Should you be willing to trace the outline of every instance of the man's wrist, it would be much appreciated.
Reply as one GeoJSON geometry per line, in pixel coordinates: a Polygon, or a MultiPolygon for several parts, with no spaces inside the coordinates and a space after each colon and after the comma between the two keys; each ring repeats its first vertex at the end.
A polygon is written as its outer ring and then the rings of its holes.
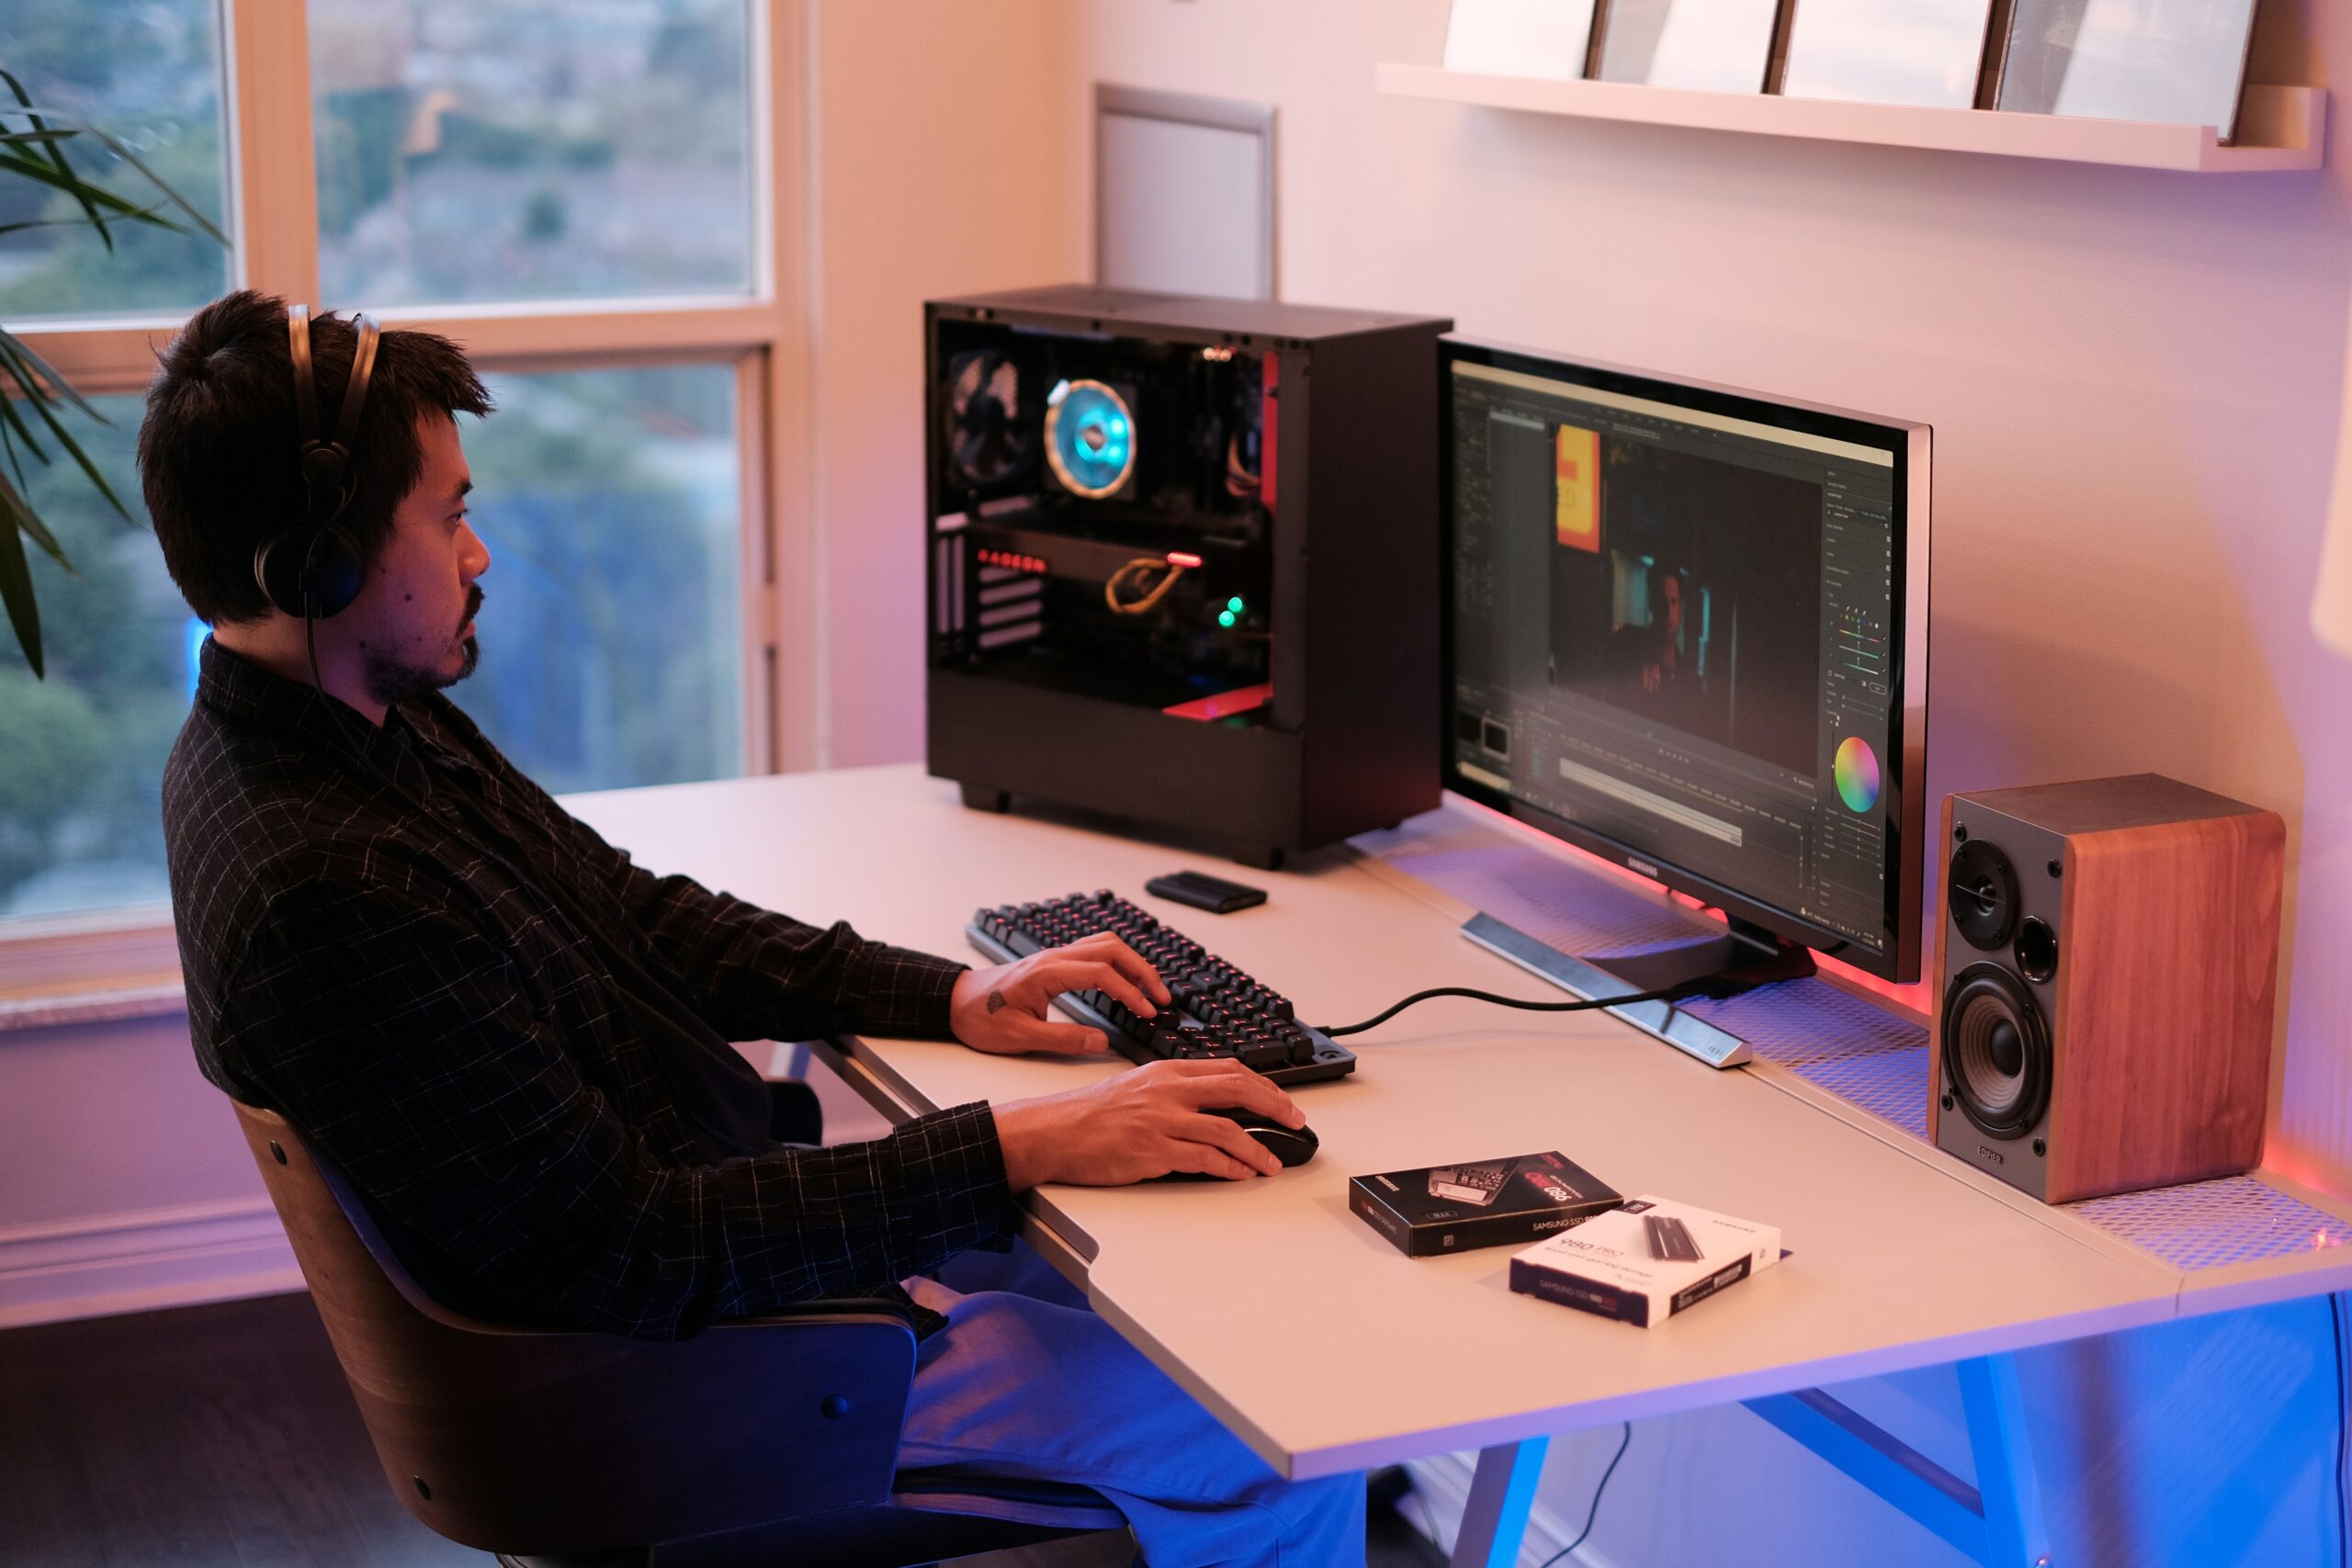
{"type": "Polygon", "coordinates": [[[1039,1136],[1042,1108],[1029,1101],[991,1108],[1009,1190],[1017,1194],[1051,1179],[1045,1167],[1046,1141],[1039,1136]]]}

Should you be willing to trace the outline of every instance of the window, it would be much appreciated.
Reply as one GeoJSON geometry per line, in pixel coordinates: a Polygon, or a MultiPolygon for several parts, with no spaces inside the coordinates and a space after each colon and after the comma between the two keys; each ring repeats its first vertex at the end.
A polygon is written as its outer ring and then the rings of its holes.
{"type": "Polygon", "coordinates": [[[492,558],[478,637],[482,660],[473,679],[451,693],[516,765],[551,791],[662,784],[729,775],[741,772],[739,507],[732,374],[722,365],[490,378],[499,412],[468,432],[469,460],[478,486],[469,509],[492,558]]]}
{"type": "MultiPolygon", "coordinates": [[[[453,335],[484,373],[501,412],[462,428],[477,484],[473,517],[492,551],[478,673],[450,694],[521,767],[556,791],[679,782],[767,769],[808,750],[779,726],[771,502],[788,471],[770,423],[800,349],[775,282],[775,222],[799,162],[767,105],[768,84],[797,64],[759,0],[309,0],[307,37],[277,0],[16,0],[4,59],[34,94],[104,122],[237,238],[233,253],[201,238],[119,234],[112,256],[85,230],[43,227],[0,238],[0,320],[67,373],[112,424],[76,428],[129,506],[139,511],[131,455],[154,349],[200,303],[242,285],[453,335]]],[[[28,473],[79,575],[34,558],[50,678],[36,682],[11,645],[0,648],[0,992],[24,977],[7,957],[12,939],[166,919],[158,800],[162,763],[187,710],[202,633],[170,584],[150,534],[115,515],[68,464],[28,473]]]]}
{"type": "Polygon", "coordinates": [[[316,128],[321,281],[327,297],[383,306],[584,297],[748,294],[752,284],[747,18],[741,0],[652,0],[584,6],[547,0],[312,0],[311,50],[316,128]]]}
{"type": "MultiPolygon", "coordinates": [[[[30,558],[43,620],[48,678],[36,682],[10,643],[0,663],[0,920],[167,900],[157,801],[163,761],[188,705],[191,618],[166,573],[152,536],[123,522],[75,472],[62,467],[31,471],[30,497],[78,569],[71,576],[37,551],[30,558]]],[[[141,401],[131,395],[96,400],[112,425],[96,431],[84,445],[119,495],[137,495],[132,450],[141,401]]]]}
{"type": "MultiPolygon", "coordinates": [[[[53,107],[103,126],[198,209],[217,218],[226,212],[220,19],[211,0],[143,0],[134,6],[95,0],[11,0],[0,59],[38,106],[53,107]]],[[[0,318],[17,327],[40,318],[185,313],[230,286],[230,258],[208,238],[139,225],[115,225],[113,253],[87,228],[57,224],[0,235],[0,318]]],[[[65,196],[13,181],[0,185],[0,225],[68,219],[79,210],[65,196]]],[[[83,136],[66,146],[68,157],[86,175],[127,170],[110,154],[83,136]]],[[[134,178],[100,181],[128,197],[148,200],[151,187],[134,178]]]]}

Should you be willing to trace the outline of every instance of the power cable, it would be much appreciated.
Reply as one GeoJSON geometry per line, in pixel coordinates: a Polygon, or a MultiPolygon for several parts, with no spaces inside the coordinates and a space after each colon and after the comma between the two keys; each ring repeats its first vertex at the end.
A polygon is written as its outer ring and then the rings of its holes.
{"type": "Polygon", "coordinates": [[[1593,1495],[1583,1528],[1575,1540],[1547,1559],[1538,1568],[1550,1568],[1577,1551],[1591,1534],[1600,1505],[1616,1468],[1630,1444],[1631,1426],[1629,1420],[1623,1424],[1623,1433],[1615,1454],[1604,1471],[1593,1495]]]}

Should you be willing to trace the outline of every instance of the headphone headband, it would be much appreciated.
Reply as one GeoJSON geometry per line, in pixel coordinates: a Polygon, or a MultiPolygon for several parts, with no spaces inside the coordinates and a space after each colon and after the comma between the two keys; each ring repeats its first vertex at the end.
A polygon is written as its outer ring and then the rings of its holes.
{"type": "Polygon", "coordinates": [[[305,303],[288,310],[288,344],[294,381],[299,470],[305,491],[306,522],[266,542],[255,553],[255,580],[270,602],[287,613],[315,620],[338,613],[356,596],[362,578],[357,547],[335,524],[356,491],[350,459],[373,371],[380,333],[377,321],[363,312],[352,316],[358,333],[332,440],[322,440],[311,334],[311,310],[305,303]]]}

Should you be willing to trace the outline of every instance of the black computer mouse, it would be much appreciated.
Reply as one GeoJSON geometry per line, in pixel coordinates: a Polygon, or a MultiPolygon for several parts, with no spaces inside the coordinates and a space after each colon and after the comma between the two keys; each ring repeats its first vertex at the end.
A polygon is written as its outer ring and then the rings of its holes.
{"type": "Polygon", "coordinates": [[[1238,1108],[1204,1108],[1204,1113],[1225,1117],[1236,1122],[1275,1156],[1285,1168],[1303,1165],[1312,1158],[1319,1146],[1319,1140],[1311,1128],[1303,1126],[1295,1129],[1256,1112],[1238,1108]]]}

